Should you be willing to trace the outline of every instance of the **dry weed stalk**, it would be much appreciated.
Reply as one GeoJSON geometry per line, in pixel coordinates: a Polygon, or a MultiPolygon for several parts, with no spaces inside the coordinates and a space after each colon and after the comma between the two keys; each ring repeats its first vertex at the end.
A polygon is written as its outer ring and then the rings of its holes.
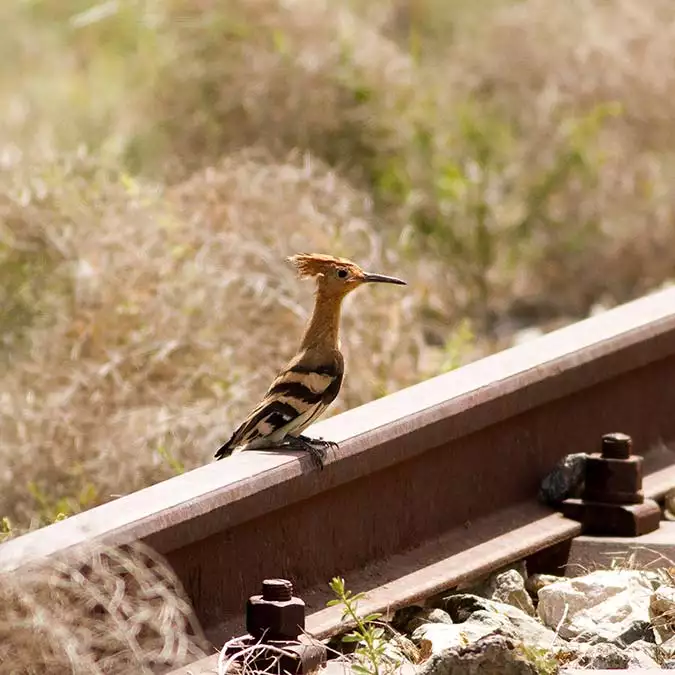
{"type": "Polygon", "coordinates": [[[549,329],[645,292],[672,277],[675,246],[671,80],[675,81],[675,6],[666,0],[494,2],[470,31],[456,31],[438,52],[422,28],[454,21],[445,2],[406,3],[375,0],[356,17],[347,3],[269,0],[124,2],[108,15],[76,15],[59,0],[1,4],[4,47],[19,66],[0,79],[10,113],[0,120],[0,371],[0,512],[19,530],[82,509],[204,463],[292,352],[311,304],[310,289],[296,281],[282,259],[300,250],[335,250],[368,266],[399,270],[410,284],[405,300],[386,306],[378,295],[362,300],[362,318],[345,307],[347,380],[335,413],[509,344],[517,330],[535,325],[549,329]],[[587,135],[574,136],[599,106],[616,102],[623,112],[587,135]],[[403,31],[386,29],[398,16],[425,48],[416,54],[403,31]],[[98,160],[62,152],[87,143],[98,160]],[[264,344],[263,358],[248,346],[264,344]]]}
{"type": "Polygon", "coordinates": [[[2,574],[0,578],[0,674],[15,675],[34,673],[61,675],[68,672],[92,675],[164,672],[184,665],[205,655],[206,643],[179,581],[161,558],[145,546],[136,544],[120,548],[97,546],[57,560],[50,560],[36,567],[2,574]]]}

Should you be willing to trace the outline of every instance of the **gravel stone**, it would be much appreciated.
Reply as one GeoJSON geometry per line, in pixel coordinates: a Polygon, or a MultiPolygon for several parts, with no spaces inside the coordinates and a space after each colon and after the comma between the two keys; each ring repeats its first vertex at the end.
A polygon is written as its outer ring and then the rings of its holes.
{"type": "Polygon", "coordinates": [[[603,644],[590,645],[578,659],[568,665],[570,669],[577,668],[581,668],[593,670],[612,669],[627,669],[631,661],[630,656],[623,651],[616,645],[609,643],[601,643],[603,644]]]}
{"type": "Polygon", "coordinates": [[[546,504],[556,506],[566,499],[576,497],[580,497],[583,489],[585,473],[586,460],[588,456],[586,453],[574,453],[563,457],[549,474],[542,480],[539,491],[539,499],[546,504]]]}
{"type": "Polygon", "coordinates": [[[514,641],[499,635],[488,635],[470,645],[456,649],[448,649],[433,655],[426,661],[418,672],[418,675],[537,675],[537,671],[534,665],[525,659],[514,641]]]}

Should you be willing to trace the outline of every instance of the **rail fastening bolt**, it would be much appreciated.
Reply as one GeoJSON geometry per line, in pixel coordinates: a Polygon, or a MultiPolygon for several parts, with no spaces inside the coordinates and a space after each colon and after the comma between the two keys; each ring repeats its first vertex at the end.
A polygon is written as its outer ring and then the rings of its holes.
{"type": "Polygon", "coordinates": [[[631,454],[632,448],[632,438],[625,433],[610,433],[602,436],[600,453],[595,453],[587,456],[585,471],[585,486],[583,497],[584,501],[608,504],[638,504],[644,502],[644,496],[642,490],[642,473],[643,457],[631,454]]]}
{"type": "Polygon", "coordinates": [[[602,436],[601,453],[604,458],[617,459],[628,459],[632,451],[632,439],[629,435],[618,432],[606,434],[602,436]]]}
{"type": "Polygon", "coordinates": [[[261,595],[254,595],[249,598],[246,607],[246,629],[249,634],[263,641],[296,640],[303,631],[305,626],[305,604],[303,600],[293,595],[293,587],[290,581],[283,579],[268,579],[263,581],[261,595]]]}
{"type": "Polygon", "coordinates": [[[263,581],[262,586],[262,599],[269,601],[286,601],[291,600],[293,593],[293,587],[290,581],[283,579],[268,579],[263,581]]]}

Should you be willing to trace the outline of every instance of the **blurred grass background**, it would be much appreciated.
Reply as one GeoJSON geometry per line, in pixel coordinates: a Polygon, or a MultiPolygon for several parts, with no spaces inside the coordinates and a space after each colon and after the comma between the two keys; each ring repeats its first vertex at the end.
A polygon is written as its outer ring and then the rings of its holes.
{"type": "Polygon", "coordinates": [[[0,296],[0,514],[6,534],[52,521],[207,462],[294,350],[311,307],[311,285],[298,282],[283,258],[297,251],[333,252],[378,271],[404,277],[411,285],[392,301],[385,289],[363,289],[346,303],[343,336],[348,374],[333,414],[509,346],[533,331],[546,331],[642,294],[675,278],[675,200],[672,189],[675,164],[675,5],[666,0],[480,0],[107,0],[4,0],[0,5],[0,296]]]}

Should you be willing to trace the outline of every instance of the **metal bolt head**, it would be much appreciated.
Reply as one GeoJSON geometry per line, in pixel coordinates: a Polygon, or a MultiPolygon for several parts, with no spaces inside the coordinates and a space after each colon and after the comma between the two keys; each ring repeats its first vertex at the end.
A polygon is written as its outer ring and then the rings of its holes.
{"type": "Polygon", "coordinates": [[[292,586],[290,582],[282,579],[271,579],[263,581],[263,594],[249,597],[246,607],[246,629],[249,634],[264,641],[275,640],[295,640],[303,632],[305,625],[305,604],[300,598],[292,596],[292,586]]]}
{"type": "Polygon", "coordinates": [[[629,435],[618,432],[603,435],[601,448],[602,456],[606,458],[617,459],[629,459],[632,449],[632,439],[629,435]]]}
{"type": "Polygon", "coordinates": [[[291,600],[293,593],[293,587],[290,581],[283,579],[268,579],[263,581],[262,586],[262,599],[270,601],[286,601],[291,600]]]}

